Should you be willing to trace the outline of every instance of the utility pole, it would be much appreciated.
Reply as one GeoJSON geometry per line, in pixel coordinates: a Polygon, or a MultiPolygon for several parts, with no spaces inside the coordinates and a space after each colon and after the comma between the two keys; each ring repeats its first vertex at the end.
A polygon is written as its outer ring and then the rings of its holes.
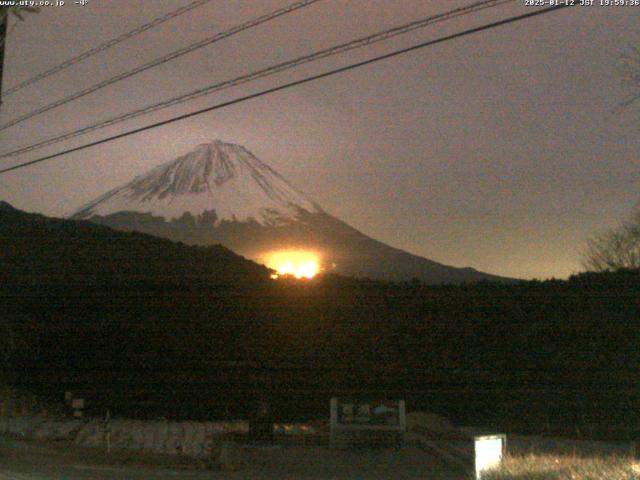
{"type": "Polygon", "coordinates": [[[4,56],[6,40],[7,33],[8,17],[8,11],[0,11],[0,107],[2,104],[2,86],[3,74],[4,56]]]}
{"type": "Polygon", "coordinates": [[[40,11],[39,7],[9,7],[5,6],[0,8],[0,108],[2,104],[2,88],[3,72],[5,48],[6,44],[9,20],[10,13],[19,20],[23,20],[22,13],[37,13],[40,11]]]}

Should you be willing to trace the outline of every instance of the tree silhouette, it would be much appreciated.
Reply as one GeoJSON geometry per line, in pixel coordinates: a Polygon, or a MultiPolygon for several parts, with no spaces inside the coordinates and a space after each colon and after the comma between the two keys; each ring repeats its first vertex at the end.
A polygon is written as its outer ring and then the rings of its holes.
{"type": "Polygon", "coordinates": [[[619,69],[624,86],[630,91],[629,95],[624,101],[619,104],[619,108],[624,109],[634,104],[640,100],[640,48],[634,45],[629,45],[620,58],[620,65],[619,69]]]}
{"type": "Polygon", "coordinates": [[[36,7],[22,7],[14,6],[10,7],[6,6],[0,6],[0,28],[2,32],[0,35],[0,47],[2,47],[5,41],[6,35],[6,29],[9,17],[12,16],[16,18],[21,21],[25,20],[24,19],[23,13],[37,13],[41,10],[36,7]]]}
{"type": "Polygon", "coordinates": [[[636,207],[631,216],[617,227],[595,236],[588,240],[582,263],[587,270],[598,271],[614,271],[628,269],[640,269],[640,207],[636,207]]]}
{"type": "Polygon", "coordinates": [[[35,13],[39,12],[39,8],[35,7],[1,6],[0,9],[0,91],[1,93],[4,60],[5,42],[8,32],[8,21],[10,16],[14,16],[20,21],[24,20],[23,13],[35,13]]]}

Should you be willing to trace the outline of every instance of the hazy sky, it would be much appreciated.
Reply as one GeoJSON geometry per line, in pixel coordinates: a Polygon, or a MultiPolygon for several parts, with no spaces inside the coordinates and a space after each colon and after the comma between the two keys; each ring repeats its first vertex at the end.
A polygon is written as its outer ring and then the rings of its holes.
{"type": "MultiPolygon", "coordinates": [[[[470,36],[227,108],[0,176],[0,197],[19,208],[54,216],[68,215],[99,194],[215,138],[244,145],[331,213],[369,235],[391,245],[453,266],[469,266],[496,274],[526,278],[563,277],[580,270],[579,256],[588,235],[617,224],[640,199],[640,108],[619,113],[613,111],[626,95],[617,67],[625,46],[640,41],[640,7],[592,7],[575,7],[470,36]]],[[[465,4],[471,0],[323,0],[317,4],[151,70],[0,133],[0,153],[87,124],[350,39],[465,4]]],[[[185,0],[91,0],[84,8],[69,0],[64,7],[48,7],[13,27],[7,45],[4,82],[5,89],[66,59],[189,2],[185,0]]],[[[285,0],[217,0],[2,100],[2,122],[255,16],[292,2],[285,0]]],[[[3,167],[212,104],[277,84],[510,15],[533,11],[518,0],[513,4],[438,25],[380,44],[203,98],[15,159],[0,161],[3,167]]]]}

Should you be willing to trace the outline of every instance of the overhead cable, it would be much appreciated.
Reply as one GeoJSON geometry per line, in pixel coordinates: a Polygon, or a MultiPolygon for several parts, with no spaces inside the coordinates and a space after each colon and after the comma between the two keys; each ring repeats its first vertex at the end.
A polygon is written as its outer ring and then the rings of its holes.
{"type": "Polygon", "coordinates": [[[201,88],[185,94],[89,125],[12,151],[0,154],[0,159],[21,154],[48,146],[150,113],[226,89],[279,73],[312,62],[359,48],[367,46],[440,22],[477,12],[484,9],[491,8],[507,3],[513,2],[516,0],[481,0],[470,5],[427,17],[335,46],[309,54],[284,62],[238,77],[201,88]]]}
{"type": "Polygon", "coordinates": [[[70,95],[27,113],[0,125],[0,131],[7,129],[63,105],[97,91],[108,86],[170,61],[191,52],[227,38],[244,31],[315,3],[322,0],[302,0],[267,14],[243,23],[232,28],[170,53],[128,71],[119,74],[70,95]]]}
{"type": "Polygon", "coordinates": [[[212,1],[213,0],[196,0],[182,7],[172,11],[166,14],[110,40],[90,49],[63,62],[14,86],[7,89],[2,93],[5,97],[14,93],[24,88],[70,67],[86,59],[110,48],[122,42],[138,35],[159,25],[212,1]]]}
{"type": "Polygon", "coordinates": [[[409,47],[398,50],[360,62],[331,70],[244,96],[192,112],[105,138],[59,152],[6,168],[0,170],[0,174],[23,168],[55,158],[146,131],[189,118],[233,105],[270,94],[313,81],[331,76],[413,51],[483,31],[562,9],[571,6],[571,4],[562,4],[558,6],[548,7],[528,13],[489,23],[482,26],[469,29],[433,40],[428,41],[409,47]]]}

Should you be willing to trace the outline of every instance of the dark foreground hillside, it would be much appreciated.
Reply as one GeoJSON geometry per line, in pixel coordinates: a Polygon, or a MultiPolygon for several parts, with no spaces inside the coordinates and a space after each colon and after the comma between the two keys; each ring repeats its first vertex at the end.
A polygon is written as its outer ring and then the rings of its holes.
{"type": "Polygon", "coordinates": [[[3,284],[12,284],[18,286],[94,286],[115,285],[123,287],[147,282],[151,284],[167,283],[184,285],[211,284],[247,284],[268,280],[269,270],[242,257],[221,246],[201,247],[192,247],[139,233],[125,233],[83,221],[72,221],[50,218],[36,214],[29,214],[7,207],[0,211],[0,278],[3,284]]]}
{"type": "Polygon", "coordinates": [[[528,282],[515,285],[482,284],[434,287],[361,281],[329,276],[308,282],[271,282],[263,269],[222,249],[198,249],[75,222],[54,221],[25,215],[9,223],[0,212],[1,271],[0,310],[5,331],[11,331],[12,345],[5,344],[5,377],[13,383],[42,394],[59,397],[67,389],[84,395],[90,412],[99,414],[109,407],[115,415],[224,418],[245,416],[251,400],[263,396],[272,400],[278,420],[305,419],[328,415],[328,397],[341,395],[407,398],[409,408],[436,411],[456,422],[525,431],[548,431],[625,438],[640,432],[640,391],[636,374],[640,369],[640,275],[636,272],[581,276],[568,281],[528,282]],[[132,239],[119,254],[99,259],[123,238],[132,239]],[[89,229],[91,241],[81,235],[89,229]],[[37,228],[47,224],[46,235],[37,228]]]}

